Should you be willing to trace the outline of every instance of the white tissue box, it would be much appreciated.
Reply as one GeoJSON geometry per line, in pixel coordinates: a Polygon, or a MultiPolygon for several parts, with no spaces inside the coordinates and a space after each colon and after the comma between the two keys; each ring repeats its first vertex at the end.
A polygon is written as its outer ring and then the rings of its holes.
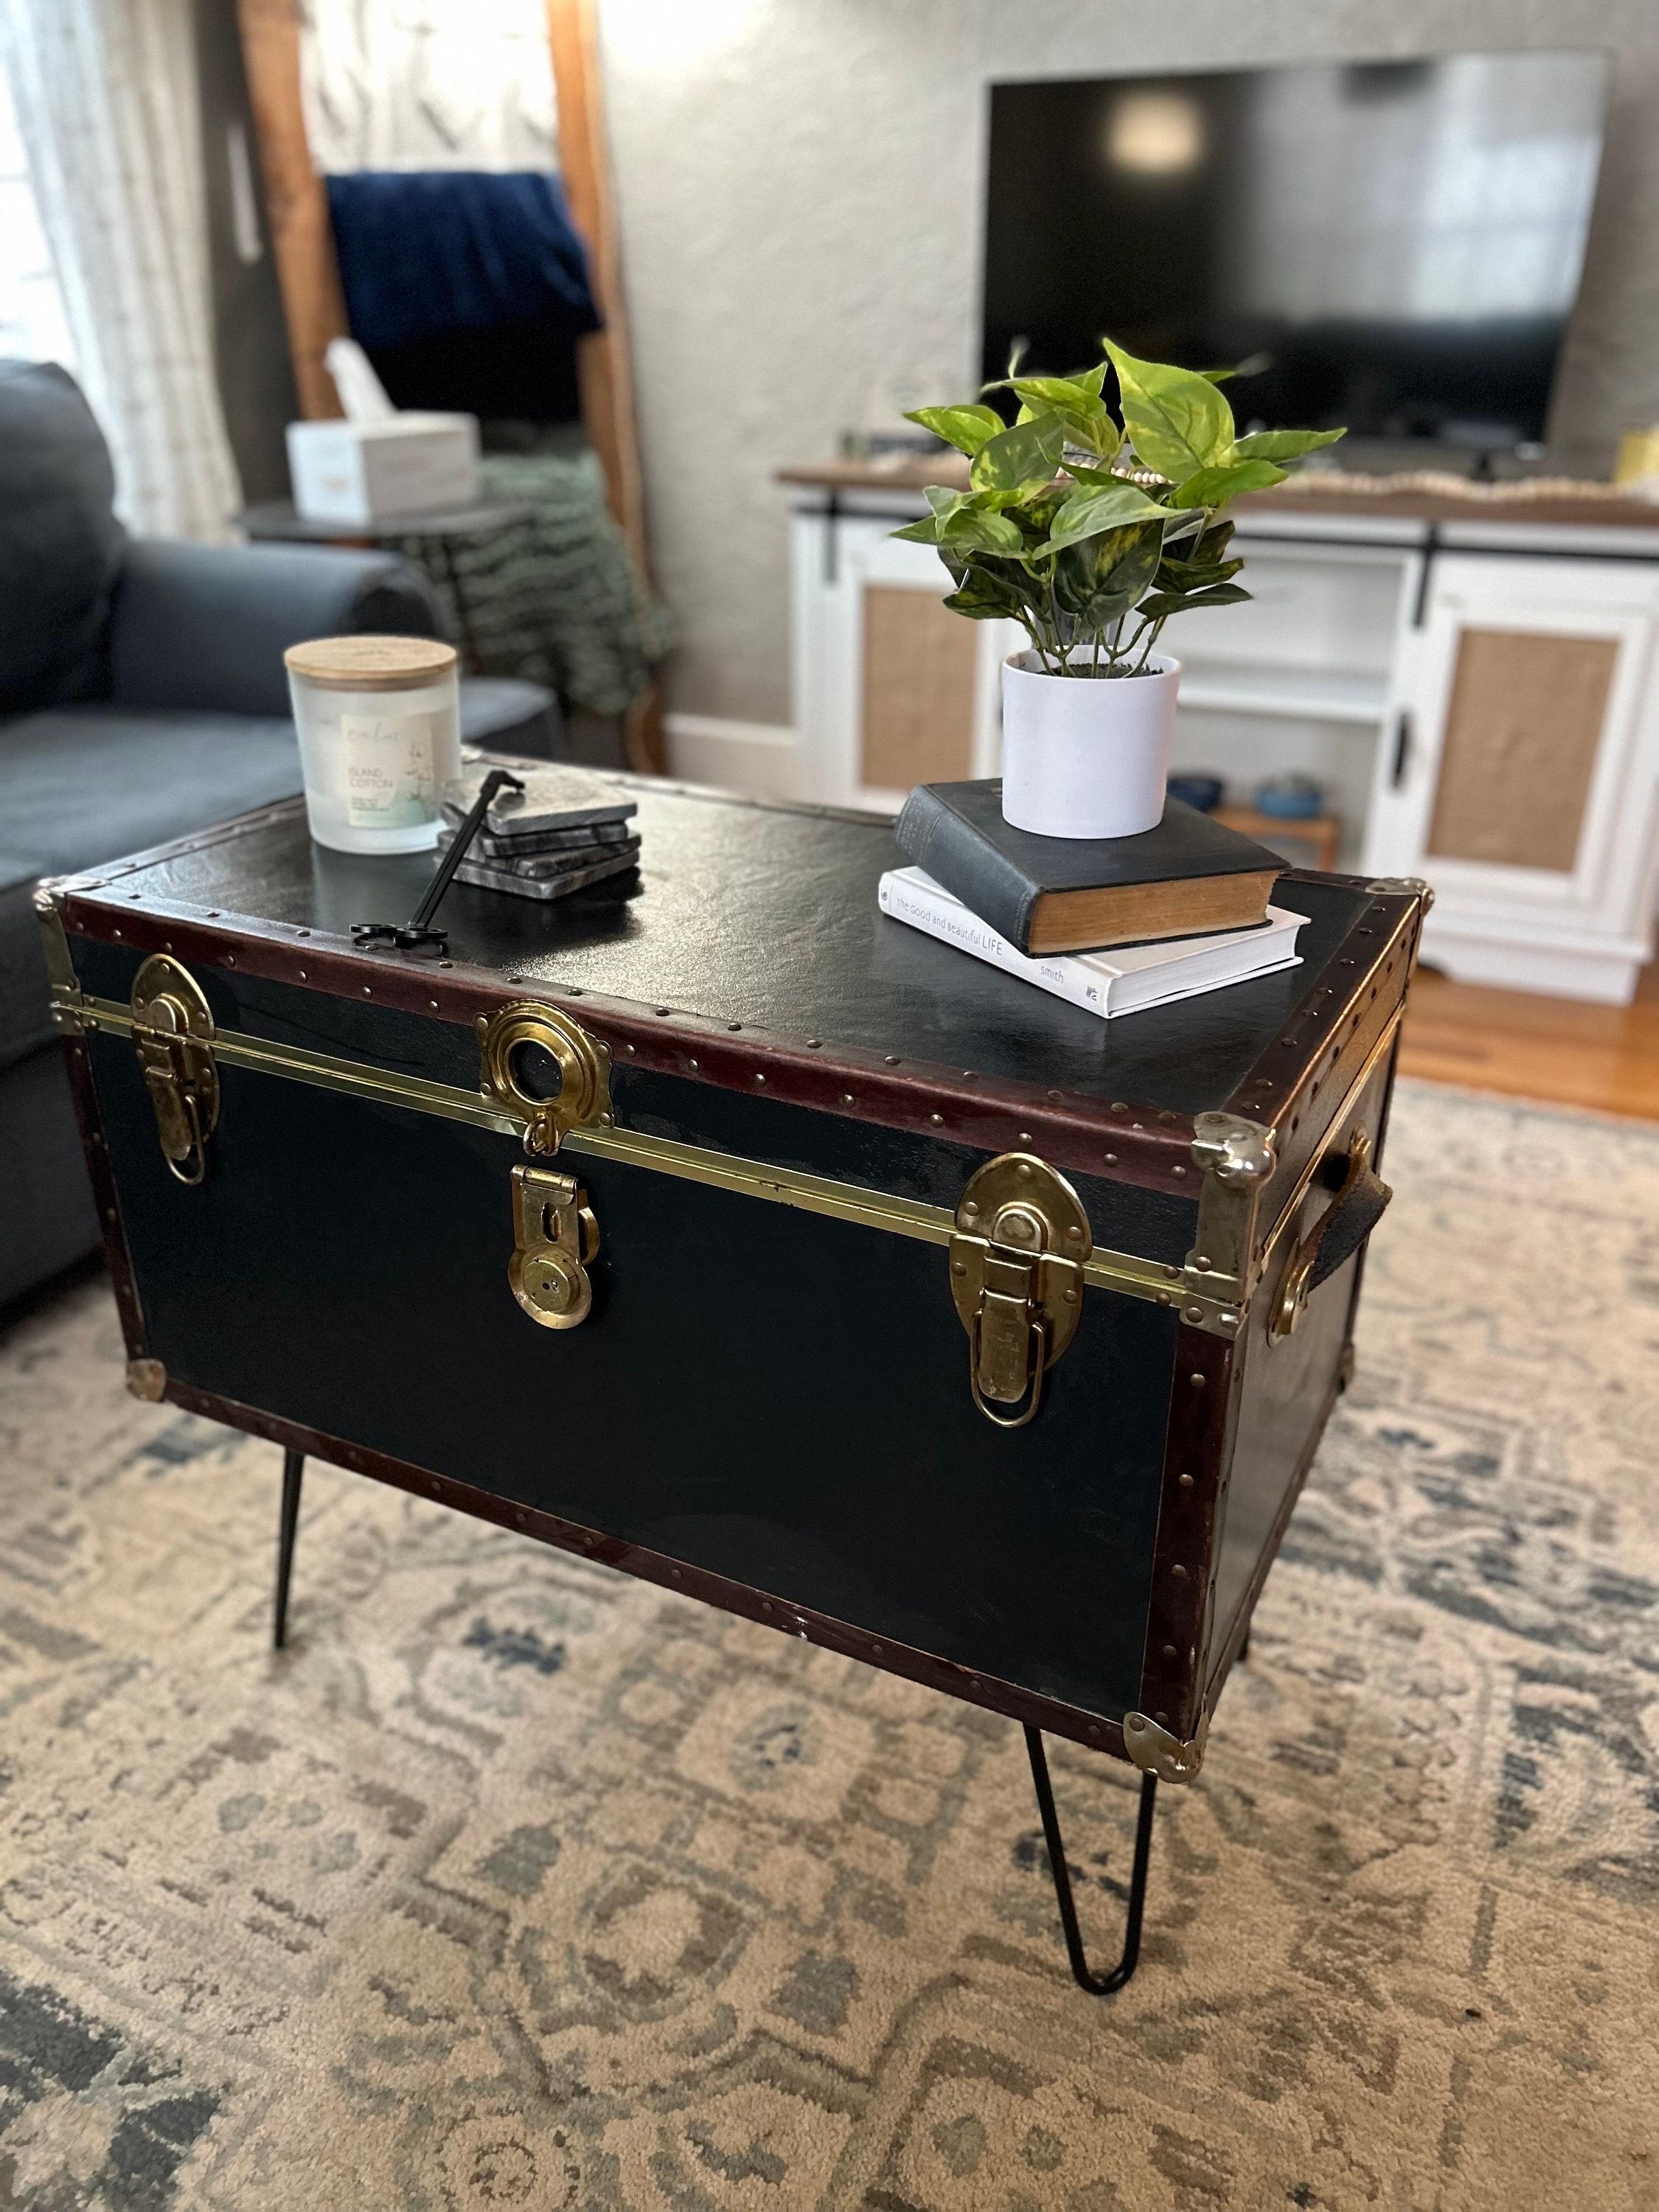
{"type": "Polygon", "coordinates": [[[413,513],[466,505],[478,498],[478,429],[476,417],[457,413],[406,411],[374,421],[325,420],[292,422],[287,428],[287,444],[295,506],[300,516],[309,520],[368,526],[413,513]]]}

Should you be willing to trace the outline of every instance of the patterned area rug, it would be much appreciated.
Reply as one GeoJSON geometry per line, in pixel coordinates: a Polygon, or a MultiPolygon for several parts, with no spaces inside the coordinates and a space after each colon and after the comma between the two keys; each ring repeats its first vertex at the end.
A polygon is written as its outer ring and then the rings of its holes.
{"type": "MultiPolygon", "coordinates": [[[[1141,1974],[1115,2002],[1090,2001],[1066,1980],[1018,1731],[1010,1724],[325,1468],[309,1472],[289,1653],[266,1650],[279,1455],[125,1393],[111,1304],[94,1285],[22,1326],[0,1350],[0,2205],[34,2212],[349,2207],[355,2212],[1200,2212],[1380,2206],[1395,2212],[1650,2212],[1659,2201],[1659,1133],[1406,1088],[1389,1164],[1401,1195],[1376,1241],[1356,1385],[1340,1410],[1192,1790],[1163,1793],[1141,1974]]],[[[1115,1942],[1134,1800],[1127,1771],[1060,1745],[1054,1761],[1087,1922],[1103,1951],[1115,1942]]]]}

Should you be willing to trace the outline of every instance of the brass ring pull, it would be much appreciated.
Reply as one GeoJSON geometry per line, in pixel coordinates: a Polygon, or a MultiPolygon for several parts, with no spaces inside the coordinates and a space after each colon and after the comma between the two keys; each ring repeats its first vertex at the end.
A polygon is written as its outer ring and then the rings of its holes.
{"type": "Polygon", "coordinates": [[[184,1094],[181,1101],[189,1134],[189,1148],[180,1159],[164,1151],[163,1157],[168,1170],[174,1178],[188,1187],[198,1187],[204,1180],[207,1164],[206,1139],[203,1130],[198,1098],[192,1091],[184,1094]]]}
{"type": "Polygon", "coordinates": [[[1018,1429],[1033,1421],[1042,1403],[1044,1377],[1050,1361],[1050,1334],[1047,1316],[1039,1312],[1030,1323],[1029,1391],[1023,1410],[1012,1415],[999,1413],[982,1393],[980,1380],[981,1316],[975,1315],[970,1332],[969,1389],[975,1406],[994,1425],[1006,1429],[1018,1429]]]}
{"type": "Polygon", "coordinates": [[[1310,1232],[1295,1248],[1283,1275],[1267,1328],[1270,1340],[1281,1340],[1293,1333],[1312,1293],[1362,1247],[1392,1198],[1392,1190],[1370,1168],[1371,1144],[1367,1132],[1355,1130],[1348,1146],[1343,1179],[1331,1203],[1310,1232]]]}
{"type": "Polygon", "coordinates": [[[478,1019],[482,1091],[523,1125],[524,1148],[532,1157],[556,1155],[564,1135],[575,1127],[610,1121],[609,1048],[559,1009],[534,1002],[516,1002],[478,1019]],[[524,1090],[514,1071],[514,1056],[522,1046],[541,1047],[553,1057],[560,1071],[559,1089],[548,1097],[538,1097],[524,1090]]]}

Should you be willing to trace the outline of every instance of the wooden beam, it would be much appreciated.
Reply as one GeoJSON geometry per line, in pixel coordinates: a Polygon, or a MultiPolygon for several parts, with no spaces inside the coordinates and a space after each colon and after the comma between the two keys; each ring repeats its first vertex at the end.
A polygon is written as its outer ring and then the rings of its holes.
{"type": "MultiPolygon", "coordinates": [[[[556,106],[559,169],[571,216],[588,249],[591,279],[605,327],[579,342],[578,365],[584,425],[605,471],[611,509],[627,538],[643,587],[649,575],[643,494],[629,331],[621,279],[620,251],[606,137],[595,0],[546,0],[556,106]]],[[[631,765],[660,772],[665,765],[660,696],[654,684],[624,715],[624,743],[631,765]]]]}
{"type": "Polygon", "coordinates": [[[313,165],[306,131],[301,90],[300,0],[236,0],[250,102],[258,147],[268,216],[300,407],[306,418],[337,417],[343,412],[324,358],[328,343],[349,331],[324,183],[313,165]]]}

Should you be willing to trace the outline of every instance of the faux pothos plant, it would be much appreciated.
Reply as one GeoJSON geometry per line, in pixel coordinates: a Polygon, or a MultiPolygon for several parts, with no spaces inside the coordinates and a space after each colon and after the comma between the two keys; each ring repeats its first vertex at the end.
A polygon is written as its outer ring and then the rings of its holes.
{"type": "Polygon", "coordinates": [[[983,403],[921,408],[908,416],[969,458],[969,490],[928,487],[929,515],[893,534],[937,547],[957,586],[944,604],[971,619],[1013,618],[1024,627],[1045,672],[1085,678],[1139,674],[1171,615],[1247,600],[1250,596],[1235,580],[1244,563],[1228,551],[1234,525],[1222,512],[1235,496],[1282,482],[1291,462],[1343,436],[1342,430],[1272,430],[1237,436],[1231,408],[1218,385],[1231,371],[1200,373],[1137,359],[1108,340],[1099,364],[1079,376],[1011,375],[985,390],[1011,389],[1021,404],[1012,427],[983,403]],[[1116,372],[1121,421],[1115,419],[1102,395],[1109,364],[1116,372]]]}

